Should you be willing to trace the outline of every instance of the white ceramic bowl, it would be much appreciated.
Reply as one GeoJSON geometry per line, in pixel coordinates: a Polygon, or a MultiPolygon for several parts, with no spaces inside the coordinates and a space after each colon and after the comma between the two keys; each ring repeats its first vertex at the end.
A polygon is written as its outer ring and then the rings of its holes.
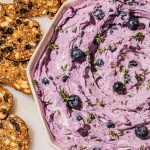
{"type": "Polygon", "coordinates": [[[47,122],[44,115],[43,110],[40,99],[38,97],[35,88],[33,84],[33,74],[36,68],[35,68],[39,60],[46,49],[46,47],[50,41],[51,39],[55,28],[65,11],[70,7],[78,3],[80,3],[85,0],[68,0],[63,4],[54,18],[52,24],[49,29],[47,33],[45,34],[43,38],[39,44],[32,57],[29,63],[27,70],[27,74],[28,78],[31,88],[33,95],[34,98],[37,105],[38,110],[40,115],[41,120],[46,132],[47,137],[49,142],[52,147],[58,150],[62,150],[62,149],[56,142],[51,133],[47,122]]]}

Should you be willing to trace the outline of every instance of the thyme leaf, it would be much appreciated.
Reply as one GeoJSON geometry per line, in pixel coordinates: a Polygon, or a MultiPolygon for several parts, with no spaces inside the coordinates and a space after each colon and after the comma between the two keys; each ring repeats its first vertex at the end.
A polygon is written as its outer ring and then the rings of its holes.
{"type": "Polygon", "coordinates": [[[138,82],[139,81],[143,81],[144,79],[144,75],[142,74],[136,74],[136,76],[135,76],[138,82]]]}
{"type": "Polygon", "coordinates": [[[79,150],[86,150],[87,148],[88,147],[83,147],[81,146],[79,150]]]}
{"type": "Polygon", "coordinates": [[[142,41],[144,38],[145,37],[143,33],[141,32],[137,32],[134,37],[136,41],[142,41]]]}
{"type": "Polygon", "coordinates": [[[85,55],[90,55],[91,53],[88,49],[86,52],[85,50],[85,55]]]}
{"type": "Polygon", "coordinates": [[[66,71],[68,66],[69,65],[65,64],[60,68],[64,71],[66,71]]]}
{"type": "Polygon", "coordinates": [[[100,108],[101,107],[105,107],[104,101],[102,99],[99,103],[100,108]]]}
{"type": "Polygon", "coordinates": [[[38,85],[38,81],[36,80],[32,80],[32,82],[34,86],[38,85]]]}
{"type": "Polygon", "coordinates": [[[97,50],[100,55],[102,55],[103,51],[100,47],[98,50],[97,50]]]}
{"type": "Polygon", "coordinates": [[[95,115],[93,113],[89,113],[87,120],[87,123],[91,123],[95,118],[95,115]]]}
{"type": "Polygon", "coordinates": [[[150,88],[150,78],[147,82],[147,86],[149,90],[150,88]]]}
{"type": "Polygon", "coordinates": [[[67,102],[69,98],[69,94],[68,93],[63,90],[65,89],[61,90],[59,94],[60,94],[61,98],[65,101],[63,102],[67,102]]]}
{"type": "Polygon", "coordinates": [[[124,134],[125,133],[121,130],[115,131],[110,130],[109,133],[110,136],[112,140],[119,140],[120,136],[123,136],[124,134]]]}

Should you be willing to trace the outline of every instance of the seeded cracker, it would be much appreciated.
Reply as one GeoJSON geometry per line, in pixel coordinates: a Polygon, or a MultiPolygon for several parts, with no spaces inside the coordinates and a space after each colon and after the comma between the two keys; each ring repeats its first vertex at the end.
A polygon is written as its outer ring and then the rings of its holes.
{"type": "Polygon", "coordinates": [[[1,121],[0,124],[0,149],[3,150],[29,150],[29,135],[28,128],[25,123],[22,119],[15,115],[10,115],[5,121],[1,121]]]}
{"type": "Polygon", "coordinates": [[[27,94],[31,94],[30,86],[29,85],[26,74],[26,70],[28,63],[28,61],[22,62],[16,62],[8,60],[4,58],[0,57],[0,68],[1,66],[0,73],[0,83],[8,85],[13,87],[18,90],[22,91],[22,92],[27,94]]]}
{"type": "Polygon", "coordinates": [[[9,112],[10,109],[12,105],[13,97],[11,93],[5,88],[0,85],[0,120],[2,120],[6,118],[8,116],[9,112]]]}
{"type": "Polygon", "coordinates": [[[42,37],[42,35],[39,24],[35,21],[29,20],[23,20],[17,19],[17,20],[8,24],[1,26],[1,23],[0,26],[0,33],[1,37],[0,38],[0,51],[3,57],[10,59],[10,60],[19,61],[29,60],[31,57],[33,53],[36,48],[42,37]]]}
{"type": "Polygon", "coordinates": [[[55,14],[58,10],[60,8],[61,4],[60,0],[14,0],[14,4],[16,9],[16,12],[17,16],[22,17],[26,17],[24,18],[30,17],[41,16],[51,14],[55,14]]]}

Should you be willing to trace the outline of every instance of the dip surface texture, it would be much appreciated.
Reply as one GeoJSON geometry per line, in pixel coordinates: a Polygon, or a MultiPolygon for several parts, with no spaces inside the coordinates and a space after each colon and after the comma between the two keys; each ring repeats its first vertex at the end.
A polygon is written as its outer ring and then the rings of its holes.
{"type": "Polygon", "coordinates": [[[44,53],[39,61],[34,74],[35,87],[42,105],[44,115],[48,123],[50,131],[58,144],[65,150],[150,150],[150,62],[150,0],[132,0],[134,1],[122,0],[86,0],[67,9],[56,27],[52,38],[44,53]]]}

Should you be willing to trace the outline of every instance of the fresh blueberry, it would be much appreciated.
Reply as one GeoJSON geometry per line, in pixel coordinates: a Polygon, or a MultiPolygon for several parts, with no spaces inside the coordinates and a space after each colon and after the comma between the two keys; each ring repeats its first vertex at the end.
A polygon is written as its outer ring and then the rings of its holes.
{"type": "Polygon", "coordinates": [[[68,80],[69,76],[65,75],[62,77],[62,81],[65,82],[68,80]]]}
{"type": "Polygon", "coordinates": [[[129,74],[125,74],[124,77],[124,79],[125,83],[129,83],[131,80],[131,76],[129,74]]]}
{"type": "Polygon", "coordinates": [[[103,19],[104,15],[105,15],[101,8],[97,8],[93,13],[93,16],[98,20],[99,20],[103,19]]]}
{"type": "Polygon", "coordinates": [[[82,59],[85,55],[85,53],[81,50],[79,48],[75,47],[76,48],[72,49],[71,53],[71,57],[73,61],[78,61],[82,59]]]}
{"type": "Polygon", "coordinates": [[[98,59],[95,63],[96,66],[100,67],[104,66],[104,61],[102,59],[98,59]]]}
{"type": "Polygon", "coordinates": [[[127,25],[130,30],[137,30],[137,29],[139,26],[139,22],[138,18],[132,18],[128,21],[128,25],[127,25]]]}
{"type": "Polygon", "coordinates": [[[43,78],[42,81],[42,83],[46,85],[49,84],[49,80],[47,78],[43,78]]]}
{"type": "Polygon", "coordinates": [[[80,110],[82,106],[82,102],[79,96],[77,95],[71,95],[68,100],[67,103],[68,107],[72,109],[80,110]]]}
{"type": "Polygon", "coordinates": [[[82,119],[83,118],[79,115],[77,115],[76,118],[77,121],[81,121],[82,119]]]}
{"type": "Polygon", "coordinates": [[[118,82],[115,82],[113,86],[113,90],[120,95],[125,95],[126,93],[126,89],[125,85],[121,82],[117,81],[118,82]]]}
{"type": "Polygon", "coordinates": [[[129,66],[130,68],[135,67],[139,66],[138,65],[138,63],[134,60],[133,60],[129,62],[129,66]]]}
{"type": "Polygon", "coordinates": [[[136,125],[135,131],[135,135],[140,138],[143,139],[147,137],[148,136],[148,132],[149,132],[147,127],[144,125],[138,125],[137,127],[136,125]]]}
{"type": "Polygon", "coordinates": [[[108,122],[107,125],[108,128],[115,128],[115,124],[112,122],[108,122]]]}

